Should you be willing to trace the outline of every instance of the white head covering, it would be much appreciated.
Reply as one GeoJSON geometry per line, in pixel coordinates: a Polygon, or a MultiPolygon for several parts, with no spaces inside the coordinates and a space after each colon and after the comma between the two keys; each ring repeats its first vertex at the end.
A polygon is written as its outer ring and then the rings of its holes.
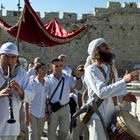
{"type": "Polygon", "coordinates": [[[102,44],[107,42],[102,38],[97,38],[99,39],[95,39],[89,43],[88,52],[89,55],[91,59],[95,57],[95,53],[97,48],[98,47],[102,44]]]}
{"type": "Polygon", "coordinates": [[[61,59],[61,57],[65,57],[66,59],[66,55],[64,54],[62,54],[58,56],[58,59],[61,59]]]}
{"type": "Polygon", "coordinates": [[[95,39],[89,43],[88,49],[87,53],[88,51],[89,56],[88,56],[85,64],[85,68],[91,64],[92,60],[95,56],[96,49],[102,44],[107,42],[102,38],[97,38],[99,39],[95,39]]]}
{"type": "Polygon", "coordinates": [[[0,49],[0,54],[10,54],[17,55],[18,57],[19,54],[17,48],[18,47],[14,44],[10,42],[6,42],[8,43],[3,44],[0,49]]]}

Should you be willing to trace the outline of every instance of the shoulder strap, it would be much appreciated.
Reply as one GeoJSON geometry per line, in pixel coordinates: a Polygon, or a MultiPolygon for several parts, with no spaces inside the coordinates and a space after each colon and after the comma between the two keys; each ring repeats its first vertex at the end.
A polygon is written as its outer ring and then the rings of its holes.
{"type": "Polygon", "coordinates": [[[102,73],[105,79],[106,79],[106,74],[104,70],[101,66],[97,66],[102,73]]]}
{"type": "Polygon", "coordinates": [[[60,100],[61,100],[63,91],[65,78],[63,77],[62,76],[63,83],[62,84],[61,93],[59,99],[60,100]]]}
{"type": "MultiPolygon", "coordinates": [[[[107,85],[111,84],[114,79],[114,74],[111,66],[110,65],[110,70],[109,79],[107,83],[107,85]]],[[[104,70],[101,66],[97,66],[104,76],[105,80],[106,78],[106,74],[104,70]]]]}
{"type": "MultiPolygon", "coordinates": [[[[114,78],[114,74],[111,66],[110,65],[110,70],[109,79],[107,83],[107,85],[111,84],[114,78]]],[[[106,79],[106,74],[104,70],[101,66],[97,66],[99,69],[103,74],[106,79]]],[[[102,103],[104,99],[101,99],[99,98],[96,103],[97,103],[98,108],[102,103]]],[[[114,105],[117,105],[117,97],[115,96],[116,97],[112,97],[112,98],[114,105]]]]}
{"type": "Polygon", "coordinates": [[[112,66],[110,64],[110,70],[109,79],[107,83],[108,85],[112,83],[112,82],[115,78],[114,73],[112,69],[112,66]]]}
{"type": "MultiPolygon", "coordinates": [[[[110,68],[110,78],[108,82],[108,85],[112,83],[113,79],[115,82],[115,78],[114,73],[111,65],[110,68]]],[[[117,96],[113,96],[115,97],[112,97],[113,102],[116,107],[118,104],[117,100],[117,96]]]]}
{"type": "Polygon", "coordinates": [[[63,78],[64,77],[62,77],[57,86],[53,92],[52,96],[50,97],[49,101],[50,103],[52,99],[56,92],[56,91],[58,88],[63,78]]]}
{"type": "MultiPolygon", "coordinates": [[[[112,69],[112,66],[110,66],[110,70],[109,79],[107,83],[107,85],[111,84],[112,82],[115,78],[114,73],[112,69]]],[[[115,105],[119,104],[117,102],[117,96],[116,96],[112,97],[112,98],[114,105],[115,105]]],[[[106,74],[104,70],[101,66],[98,66],[98,67],[103,74],[106,79],[106,74]]],[[[100,105],[103,101],[101,100],[104,100],[99,98],[97,101],[98,102],[99,102],[99,107],[100,105]],[[99,101],[98,101],[98,100],[99,100],[99,101]]],[[[97,104],[97,106],[98,106],[98,105],[97,104]]]]}

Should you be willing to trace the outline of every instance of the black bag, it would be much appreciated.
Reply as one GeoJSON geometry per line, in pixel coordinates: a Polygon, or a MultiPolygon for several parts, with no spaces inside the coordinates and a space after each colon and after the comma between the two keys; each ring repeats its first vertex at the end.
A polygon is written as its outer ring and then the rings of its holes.
{"type": "Polygon", "coordinates": [[[52,111],[55,112],[57,111],[62,107],[59,101],[55,102],[56,103],[51,103],[51,100],[56,92],[56,91],[58,88],[61,82],[62,81],[63,81],[62,85],[61,92],[59,99],[60,100],[61,100],[63,91],[64,83],[65,80],[64,77],[62,77],[54,91],[50,99],[49,100],[49,101],[51,108],[52,111]]]}
{"type": "Polygon", "coordinates": [[[51,109],[54,113],[55,112],[57,111],[62,107],[60,103],[58,102],[54,102],[56,103],[50,103],[51,109]]]}

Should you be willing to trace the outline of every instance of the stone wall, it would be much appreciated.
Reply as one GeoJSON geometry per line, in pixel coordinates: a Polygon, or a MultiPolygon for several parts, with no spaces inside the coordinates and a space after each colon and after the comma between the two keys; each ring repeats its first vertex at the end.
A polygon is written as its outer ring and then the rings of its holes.
{"type": "MultiPolygon", "coordinates": [[[[105,38],[110,46],[112,50],[116,55],[116,63],[118,70],[119,68],[120,75],[125,72],[125,69],[132,70],[134,65],[140,63],[140,54],[139,56],[140,48],[140,10],[139,6],[135,3],[125,3],[122,5],[118,2],[109,2],[106,8],[95,8],[95,11],[93,11],[93,14],[83,14],[81,19],[77,19],[77,13],[64,13],[62,18],[59,18],[59,13],[55,12],[45,13],[45,17],[41,18],[44,24],[56,18],[60,24],[68,31],[74,30],[73,28],[82,26],[87,23],[91,25],[90,29],[84,35],[79,38],[75,39],[69,43],[51,48],[39,48],[34,45],[23,42],[20,42],[19,50],[22,57],[26,58],[29,62],[33,61],[34,57],[40,56],[45,62],[49,66],[51,59],[57,56],[62,53],[66,54],[68,58],[69,64],[73,69],[78,65],[85,62],[87,55],[87,48],[90,41],[96,38],[101,37],[105,38]]],[[[18,13],[16,16],[16,11],[7,11],[7,15],[2,17],[5,20],[9,23],[13,25],[17,22],[18,18],[18,13]]],[[[6,41],[15,41],[12,37],[3,31],[2,32],[2,38],[3,42],[6,41]]],[[[40,15],[39,11],[37,15],[40,15]]]]}

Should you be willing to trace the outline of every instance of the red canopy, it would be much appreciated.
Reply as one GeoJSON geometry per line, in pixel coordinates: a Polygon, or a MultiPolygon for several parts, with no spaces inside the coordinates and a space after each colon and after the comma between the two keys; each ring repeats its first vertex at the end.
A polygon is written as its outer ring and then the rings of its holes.
{"type": "Polygon", "coordinates": [[[48,47],[66,43],[78,36],[85,31],[87,26],[82,27],[79,29],[73,32],[68,32],[63,28],[60,26],[56,20],[54,20],[44,25],[43,24],[40,19],[36,13],[32,8],[28,0],[25,0],[25,4],[22,15],[17,24],[13,26],[8,25],[8,24],[1,19],[0,20],[0,27],[5,29],[10,35],[14,36],[14,37],[27,42],[30,43],[38,45],[36,46],[44,47],[48,47]]]}

